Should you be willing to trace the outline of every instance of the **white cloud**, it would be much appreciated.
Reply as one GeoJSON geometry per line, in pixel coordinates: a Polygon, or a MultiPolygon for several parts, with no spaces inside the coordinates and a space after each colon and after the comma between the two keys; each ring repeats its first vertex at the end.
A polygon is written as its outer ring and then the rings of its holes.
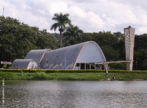
{"type": "Polygon", "coordinates": [[[119,31],[123,32],[124,28],[130,25],[135,28],[136,28],[136,33],[138,34],[147,33],[147,5],[145,0],[127,0],[129,1],[123,0],[71,0],[20,0],[1,0],[0,3],[0,15],[4,14],[3,13],[3,6],[5,9],[5,17],[9,16],[17,19],[31,26],[36,26],[40,28],[41,29],[46,29],[50,32],[54,32],[55,31],[50,31],[50,28],[54,21],[52,21],[52,16],[53,18],[54,13],[69,13],[69,17],[74,25],[76,25],[85,32],[95,32],[102,31],[102,30],[115,32],[119,31]]]}
{"type": "Polygon", "coordinates": [[[79,18],[85,18],[86,16],[86,15],[85,11],[80,8],[76,6],[72,6],[70,7],[68,12],[71,13],[71,16],[75,16],[79,18]]]}

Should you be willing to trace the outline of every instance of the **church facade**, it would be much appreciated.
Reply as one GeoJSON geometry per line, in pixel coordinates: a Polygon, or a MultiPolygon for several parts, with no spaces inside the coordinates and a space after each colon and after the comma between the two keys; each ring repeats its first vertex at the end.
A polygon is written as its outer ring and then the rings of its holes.
{"type": "Polygon", "coordinates": [[[81,43],[74,45],[65,47],[53,50],[43,49],[37,49],[29,51],[25,58],[23,59],[16,59],[13,63],[11,67],[13,69],[17,69],[15,68],[22,69],[39,69],[37,68],[44,69],[95,69],[99,67],[94,63],[102,62],[106,62],[106,59],[101,49],[97,43],[93,41],[88,41],[86,42],[81,43]]]}

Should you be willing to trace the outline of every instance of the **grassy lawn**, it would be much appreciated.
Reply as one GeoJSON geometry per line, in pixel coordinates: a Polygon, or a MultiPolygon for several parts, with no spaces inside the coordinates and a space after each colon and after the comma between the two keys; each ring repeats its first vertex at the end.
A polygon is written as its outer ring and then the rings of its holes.
{"type": "Polygon", "coordinates": [[[5,78],[7,80],[72,80],[72,81],[76,80],[81,81],[79,80],[86,81],[101,81],[109,79],[113,79],[112,78],[113,73],[115,76],[115,80],[123,81],[140,80],[147,80],[147,73],[127,73],[123,72],[119,73],[115,72],[108,73],[108,75],[105,74],[105,72],[89,72],[77,73],[71,72],[73,73],[62,72],[52,73],[38,72],[32,73],[16,72],[0,72],[0,79],[5,78]]]}

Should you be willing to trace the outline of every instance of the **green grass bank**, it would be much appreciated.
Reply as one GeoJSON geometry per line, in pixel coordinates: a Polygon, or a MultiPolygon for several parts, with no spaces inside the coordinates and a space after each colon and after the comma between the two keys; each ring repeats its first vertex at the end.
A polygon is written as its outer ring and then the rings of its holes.
{"type": "Polygon", "coordinates": [[[23,69],[24,70],[19,69],[15,70],[9,69],[3,69],[1,70],[0,71],[0,79],[5,78],[7,80],[61,80],[82,81],[105,81],[111,79],[112,79],[112,75],[114,74],[116,79],[115,80],[121,81],[125,81],[142,80],[147,80],[147,71],[135,71],[117,70],[109,70],[109,71],[108,75],[105,74],[105,70],[46,70],[40,69],[42,70],[37,70],[31,69],[33,70],[23,69]]]}

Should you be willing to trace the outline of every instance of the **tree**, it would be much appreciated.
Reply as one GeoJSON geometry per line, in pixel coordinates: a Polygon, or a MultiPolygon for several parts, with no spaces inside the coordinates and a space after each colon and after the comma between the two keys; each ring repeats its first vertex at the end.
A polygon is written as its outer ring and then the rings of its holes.
{"type": "Polygon", "coordinates": [[[55,16],[51,19],[56,21],[56,23],[54,23],[51,27],[51,31],[52,29],[57,30],[55,29],[59,28],[60,36],[60,49],[62,46],[62,41],[63,37],[62,34],[66,28],[67,23],[69,25],[71,25],[71,20],[68,18],[69,14],[61,14],[63,13],[57,14],[57,13],[53,15],[55,16]]]}
{"type": "Polygon", "coordinates": [[[105,45],[106,46],[102,46],[101,48],[105,56],[107,61],[117,61],[119,57],[119,52],[113,49],[111,46],[105,45]]]}
{"type": "MultiPolygon", "coordinates": [[[[55,38],[48,33],[47,32],[46,30],[41,31],[39,28],[35,27],[31,27],[28,25],[20,22],[16,19],[9,17],[0,16],[0,56],[0,61],[11,61],[11,62],[16,59],[24,58],[28,52],[32,49],[49,48],[53,49],[57,48],[58,42],[55,38]]],[[[2,66],[0,63],[0,67],[2,66]]]]}
{"type": "Polygon", "coordinates": [[[36,44],[36,46],[40,49],[48,48],[53,49],[57,48],[58,42],[55,38],[55,37],[50,35],[46,30],[45,28],[43,31],[39,30],[38,33],[38,38],[36,44]]]}
{"type": "Polygon", "coordinates": [[[114,35],[118,38],[122,38],[124,35],[120,32],[114,32],[113,35],[114,35]]]}
{"type": "Polygon", "coordinates": [[[36,42],[37,37],[35,31],[30,27],[26,24],[21,23],[17,20],[10,17],[6,17],[6,18],[2,16],[1,18],[0,16],[0,22],[1,20],[0,27],[0,44],[1,42],[0,48],[0,52],[1,58],[0,56],[0,61],[12,61],[17,58],[24,58],[24,57],[29,50],[32,49],[37,48],[34,45],[36,42]]]}
{"type": "Polygon", "coordinates": [[[66,40],[70,40],[68,41],[70,45],[76,44],[74,43],[76,42],[80,42],[81,38],[80,40],[81,36],[80,38],[81,34],[83,34],[83,31],[81,29],[80,30],[78,26],[71,25],[71,26],[67,28],[63,35],[64,36],[66,40]]]}

